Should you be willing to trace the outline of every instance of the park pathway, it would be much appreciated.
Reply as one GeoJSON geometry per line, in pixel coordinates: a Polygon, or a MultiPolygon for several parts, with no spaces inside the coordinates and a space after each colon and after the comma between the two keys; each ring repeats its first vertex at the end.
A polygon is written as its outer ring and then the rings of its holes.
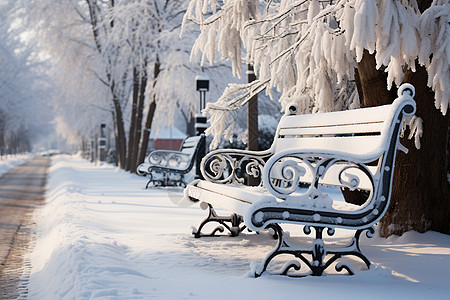
{"type": "Polygon", "coordinates": [[[26,294],[27,273],[32,267],[26,262],[24,262],[24,255],[27,253],[29,244],[32,240],[33,230],[33,225],[32,214],[34,210],[39,208],[45,201],[45,187],[48,168],[51,162],[49,157],[36,156],[35,158],[24,164],[17,167],[0,177],[0,299],[15,299],[20,296],[26,294]]]}

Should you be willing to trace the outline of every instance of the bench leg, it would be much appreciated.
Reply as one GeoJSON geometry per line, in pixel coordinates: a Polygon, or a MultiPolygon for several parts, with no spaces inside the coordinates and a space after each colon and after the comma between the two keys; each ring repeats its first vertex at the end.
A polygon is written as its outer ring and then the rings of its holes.
{"type": "Polygon", "coordinates": [[[154,170],[148,174],[149,179],[146,185],[145,189],[147,189],[150,187],[162,187],[167,185],[167,177],[165,172],[162,173],[154,170]],[[154,179],[157,178],[157,177],[153,175],[153,171],[154,172],[157,174],[162,174],[162,179],[154,179]]]}
{"type": "Polygon", "coordinates": [[[183,187],[183,188],[187,186],[187,184],[184,180],[184,174],[179,174],[180,178],[178,179],[172,179],[170,178],[170,174],[166,172],[162,172],[154,171],[158,174],[162,174],[160,179],[154,179],[154,177],[151,172],[150,174],[149,172],[149,179],[146,185],[145,189],[148,189],[150,186],[155,187],[163,187],[172,186],[177,187],[175,186],[183,187]]]}
{"type": "Polygon", "coordinates": [[[165,176],[164,186],[183,187],[184,189],[187,185],[187,184],[184,180],[184,174],[176,173],[177,172],[173,172],[171,173],[167,173],[165,176]]]}
{"type": "Polygon", "coordinates": [[[181,174],[181,177],[179,181],[177,182],[178,186],[185,188],[186,188],[187,184],[184,179],[184,174],[181,174]]]}
{"type": "MultiPolygon", "coordinates": [[[[327,268],[333,263],[344,256],[352,255],[361,259],[369,269],[371,262],[362,253],[359,246],[359,240],[362,232],[367,231],[366,236],[370,238],[375,233],[375,229],[371,227],[365,229],[357,230],[348,245],[341,247],[331,247],[326,245],[322,238],[325,227],[314,227],[316,234],[315,239],[310,247],[299,247],[291,244],[288,239],[284,234],[282,228],[277,224],[272,224],[268,226],[276,232],[278,239],[277,246],[266,257],[261,263],[253,264],[252,268],[256,277],[261,276],[266,270],[271,261],[277,256],[282,254],[295,256],[300,261],[288,261],[277,274],[295,277],[301,277],[309,275],[316,276],[322,276],[327,268]],[[301,268],[301,262],[309,268],[305,273],[297,274],[287,273],[292,269],[299,271],[301,268]],[[305,255],[311,257],[310,261],[305,255]]],[[[349,275],[354,275],[354,273],[349,265],[344,263],[337,263],[334,268],[338,273],[345,269],[349,275]]],[[[312,231],[309,226],[304,226],[304,233],[308,236],[312,231]]],[[[334,234],[334,229],[328,229],[327,232],[330,236],[334,234]]]]}
{"type": "Polygon", "coordinates": [[[149,179],[146,185],[145,189],[148,189],[150,187],[162,187],[167,185],[165,183],[166,181],[164,177],[162,180],[154,179],[152,175],[153,174],[149,174],[149,179]]]}
{"type": "Polygon", "coordinates": [[[193,233],[194,237],[197,238],[208,236],[215,236],[217,232],[224,233],[224,226],[228,230],[231,236],[238,236],[240,232],[242,232],[246,227],[245,225],[240,228],[240,224],[244,221],[243,220],[242,216],[235,214],[228,216],[219,216],[216,212],[211,204],[208,204],[208,215],[200,224],[198,229],[194,228],[193,233]],[[202,233],[203,227],[210,222],[214,222],[218,223],[222,225],[215,228],[211,233],[207,234],[202,233]]]}
{"type": "Polygon", "coordinates": [[[153,176],[150,172],[148,175],[149,179],[146,185],[145,189],[149,189],[148,188],[150,184],[150,182],[151,184],[153,180],[153,176]]]}

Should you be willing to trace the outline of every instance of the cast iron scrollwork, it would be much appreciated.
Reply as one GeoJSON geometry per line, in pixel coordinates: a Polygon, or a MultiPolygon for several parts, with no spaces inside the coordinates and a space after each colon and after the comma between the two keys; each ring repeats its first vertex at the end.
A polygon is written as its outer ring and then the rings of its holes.
{"type": "Polygon", "coordinates": [[[272,168],[272,172],[270,175],[272,187],[278,194],[278,196],[291,194],[293,192],[297,189],[300,182],[300,178],[306,174],[306,168],[301,164],[305,164],[307,168],[312,168],[308,161],[301,162],[290,158],[281,160],[280,160],[276,167],[272,168]]]}
{"type": "MultiPolygon", "coordinates": [[[[253,185],[262,184],[261,178],[266,159],[272,154],[268,151],[256,153],[248,151],[230,150],[217,150],[207,155],[203,160],[201,166],[202,173],[205,179],[211,182],[225,184],[245,184],[246,180],[253,185]],[[257,182],[250,182],[250,177],[254,178],[257,182]]],[[[203,209],[208,209],[208,215],[201,223],[198,228],[193,230],[193,233],[196,238],[204,236],[214,236],[227,230],[231,236],[236,236],[247,227],[244,225],[240,225],[243,221],[243,217],[236,214],[231,214],[231,216],[219,216],[214,209],[212,205],[203,202],[203,209]],[[203,233],[202,231],[205,225],[211,223],[220,224],[209,233],[203,233]]]]}
{"type": "Polygon", "coordinates": [[[263,152],[255,153],[247,151],[240,151],[218,150],[207,155],[204,159],[202,165],[202,173],[205,179],[212,182],[224,184],[244,184],[246,179],[250,177],[258,179],[262,182],[261,177],[265,163],[265,160],[270,156],[270,152],[263,152]]]}
{"type": "MultiPolygon", "coordinates": [[[[295,200],[299,205],[305,205],[307,201],[319,201],[322,199],[326,199],[330,200],[327,195],[320,190],[319,185],[340,185],[353,190],[362,188],[362,182],[366,183],[363,188],[371,191],[369,201],[371,200],[375,189],[375,183],[374,176],[366,165],[335,158],[321,157],[312,158],[301,154],[289,154],[278,158],[266,167],[266,187],[272,194],[281,199],[291,199],[287,202],[294,204],[295,200]],[[295,197],[287,197],[295,192],[297,193],[295,197]],[[307,189],[300,190],[301,187],[307,187],[307,189]]],[[[331,201],[327,202],[331,205],[331,201]]]]}
{"type": "Polygon", "coordinates": [[[151,166],[165,167],[169,167],[179,169],[183,169],[187,165],[188,165],[191,159],[190,155],[184,153],[173,151],[154,151],[148,156],[148,161],[151,166]]]}
{"type": "Polygon", "coordinates": [[[247,227],[244,225],[239,225],[243,222],[243,218],[239,215],[235,214],[231,214],[230,216],[221,216],[217,214],[212,205],[207,203],[203,202],[201,206],[207,205],[207,207],[201,207],[208,210],[208,215],[201,223],[198,229],[193,227],[193,234],[195,238],[203,237],[208,236],[216,236],[217,232],[223,233],[226,228],[231,236],[237,236],[247,227]],[[203,229],[205,225],[212,222],[220,224],[220,225],[216,227],[209,233],[202,233],[202,229],[203,229]]]}
{"type": "MultiPolygon", "coordinates": [[[[346,270],[349,276],[354,274],[352,268],[349,264],[342,262],[337,261],[345,256],[355,256],[361,259],[368,269],[371,264],[367,257],[360,251],[359,240],[362,232],[366,231],[366,236],[369,238],[373,237],[375,230],[373,227],[357,230],[354,236],[347,245],[342,247],[330,246],[323,241],[323,232],[327,228],[313,225],[316,235],[314,240],[309,247],[300,247],[290,243],[288,237],[284,235],[283,231],[280,225],[271,223],[268,227],[274,230],[278,237],[278,243],[274,250],[268,254],[262,262],[253,265],[254,273],[255,277],[259,277],[262,273],[266,271],[273,259],[279,255],[293,255],[297,260],[290,260],[282,266],[276,274],[294,277],[301,277],[310,275],[315,276],[322,276],[327,269],[334,263],[336,273],[346,270]],[[301,270],[303,265],[307,267],[306,271],[301,270]]],[[[312,232],[310,226],[304,226],[304,233],[308,235],[312,232]]],[[[334,235],[334,229],[328,227],[326,231],[329,236],[334,235]]]]}
{"type": "Polygon", "coordinates": [[[147,167],[147,170],[138,170],[141,175],[148,175],[149,179],[146,188],[148,188],[151,184],[155,187],[174,186],[186,187],[187,184],[184,179],[184,175],[187,171],[192,159],[192,155],[176,151],[156,150],[151,153],[148,157],[148,163],[141,165],[147,167]]]}
{"type": "Polygon", "coordinates": [[[351,162],[343,161],[338,161],[337,159],[336,163],[345,164],[345,166],[340,170],[338,178],[340,183],[344,186],[348,187],[351,191],[359,188],[361,184],[361,176],[358,176],[357,172],[360,172],[360,175],[364,174],[366,178],[370,181],[370,184],[373,188],[375,184],[375,179],[372,173],[365,164],[351,162]],[[353,175],[350,171],[354,170],[353,175]],[[346,178],[345,180],[344,175],[346,178]]]}
{"type": "Polygon", "coordinates": [[[266,164],[264,179],[266,189],[278,198],[254,204],[251,208],[250,219],[252,230],[261,230],[273,223],[297,222],[316,226],[331,227],[336,226],[352,228],[364,228],[369,227],[379,219],[387,204],[384,197],[375,197],[380,188],[378,171],[372,172],[366,165],[341,159],[322,157],[316,157],[312,158],[302,154],[293,153],[276,157],[272,157],[266,164]],[[352,190],[361,189],[367,197],[360,206],[350,206],[344,203],[342,198],[337,198],[333,193],[329,194],[327,187],[333,185],[347,187],[352,190]]]}
{"type": "Polygon", "coordinates": [[[184,174],[180,174],[176,173],[163,171],[159,170],[155,170],[153,173],[151,169],[148,175],[148,181],[145,188],[147,189],[150,185],[151,183],[153,187],[177,186],[181,187],[185,187],[188,185],[187,184],[184,179],[184,174]]]}

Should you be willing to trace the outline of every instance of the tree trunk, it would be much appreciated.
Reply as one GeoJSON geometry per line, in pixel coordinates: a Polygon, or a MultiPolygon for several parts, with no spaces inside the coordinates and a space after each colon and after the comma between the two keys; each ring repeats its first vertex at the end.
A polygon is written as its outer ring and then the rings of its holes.
{"type": "Polygon", "coordinates": [[[118,136],[117,123],[117,119],[115,116],[115,112],[113,109],[112,114],[113,125],[114,131],[113,129],[115,145],[116,150],[115,157],[115,165],[118,166],[119,166],[118,146],[120,144],[118,136]]]}
{"type": "Polygon", "coordinates": [[[148,80],[146,68],[144,67],[140,74],[139,87],[139,99],[136,114],[136,123],[134,141],[134,145],[132,153],[132,158],[130,168],[130,172],[136,172],[136,167],[137,169],[138,164],[143,163],[138,161],[138,155],[140,143],[140,139],[142,134],[142,127],[143,113],[145,96],[145,92],[148,80]]]}
{"type": "Polygon", "coordinates": [[[154,65],[154,71],[153,90],[152,97],[146,121],[145,126],[142,133],[141,145],[138,159],[138,163],[140,163],[144,162],[147,150],[148,143],[149,139],[150,131],[154,115],[156,108],[156,94],[154,90],[155,90],[156,82],[160,72],[160,64],[158,59],[157,59],[154,65]]]}
{"type": "Polygon", "coordinates": [[[396,97],[396,91],[388,91],[386,87],[387,77],[386,73],[384,71],[376,69],[375,54],[372,55],[365,49],[361,62],[357,63],[359,81],[358,85],[360,94],[360,99],[361,107],[367,107],[378,106],[392,103],[392,102],[396,97]]]}
{"type": "Polygon", "coordinates": [[[394,184],[392,192],[391,203],[381,225],[381,235],[386,237],[393,234],[400,235],[407,231],[412,230],[423,232],[430,230],[450,234],[450,187],[447,178],[447,150],[449,115],[445,116],[431,104],[434,102],[434,93],[427,85],[427,73],[424,67],[416,66],[416,72],[408,71],[403,81],[413,84],[416,91],[415,99],[417,108],[416,115],[423,119],[423,135],[420,141],[421,146],[419,150],[414,146],[414,141],[403,138],[400,142],[409,149],[409,154],[398,151],[394,175],[394,184]]]}
{"type": "Polygon", "coordinates": [[[117,129],[117,139],[116,150],[118,162],[119,167],[123,169],[125,167],[126,147],[126,140],[124,127],[123,118],[121,107],[118,99],[114,96],[113,102],[115,110],[116,123],[117,129]]]}
{"type": "Polygon", "coordinates": [[[0,112],[0,159],[1,159],[4,153],[5,149],[4,137],[5,135],[5,115],[1,109],[0,112]]]}
{"type": "Polygon", "coordinates": [[[139,94],[139,75],[135,66],[133,69],[133,86],[132,101],[131,118],[129,131],[128,150],[126,161],[125,170],[130,172],[131,168],[134,150],[136,143],[135,136],[136,138],[136,127],[137,129],[136,118],[137,105],[139,94]]]}
{"type": "MultiPolygon", "coordinates": [[[[416,66],[416,72],[407,71],[404,81],[414,85],[416,90],[415,98],[417,105],[416,116],[423,118],[424,130],[421,140],[421,150],[415,149],[413,141],[402,138],[400,142],[410,150],[408,155],[398,150],[392,187],[391,203],[384,217],[381,221],[380,236],[387,237],[394,234],[400,235],[410,230],[421,232],[432,230],[444,233],[450,233],[449,227],[450,213],[449,186],[446,173],[447,163],[447,152],[446,154],[449,116],[444,117],[432,104],[434,100],[434,93],[426,86],[427,78],[427,71],[422,67],[416,66]]],[[[375,69],[375,57],[366,51],[362,60],[358,65],[358,71],[362,93],[361,102],[363,107],[377,106],[392,103],[394,97],[395,89],[390,92],[386,90],[386,75],[383,71],[375,69]]]]}

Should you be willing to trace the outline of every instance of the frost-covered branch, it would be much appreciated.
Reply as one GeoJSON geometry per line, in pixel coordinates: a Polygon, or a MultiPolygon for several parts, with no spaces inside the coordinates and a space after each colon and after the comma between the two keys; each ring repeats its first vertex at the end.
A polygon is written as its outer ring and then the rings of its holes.
{"type": "MultiPolygon", "coordinates": [[[[200,32],[192,50],[192,59],[201,53],[201,64],[216,62],[216,53],[231,61],[234,74],[239,77],[243,63],[252,63],[260,82],[264,82],[266,93],[272,97],[275,89],[282,94],[279,100],[283,107],[294,101],[305,112],[329,111],[353,108],[358,101],[354,81],[355,62],[360,62],[364,49],[375,56],[377,69],[385,70],[388,76],[387,89],[402,82],[405,72],[405,67],[414,68],[416,59],[428,69],[428,85],[435,91],[436,105],[445,115],[449,105],[450,93],[450,73],[449,69],[450,47],[450,33],[449,24],[450,8],[448,1],[436,0],[421,16],[415,0],[390,1],[386,0],[348,0],[326,1],[315,0],[249,1],[233,0],[218,2],[211,0],[191,0],[184,19],[184,26],[189,20],[193,20],[200,25],[200,32]],[[349,96],[351,100],[343,101],[342,94],[349,96]]],[[[219,99],[216,106],[212,105],[205,111],[210,114],[211,129],[207,132],[220,135],[222,128],[232,128],[233,121],[229,116],[232,110],[242,108],[242,94],[226,91],[223,97],[219,99]]]]}

